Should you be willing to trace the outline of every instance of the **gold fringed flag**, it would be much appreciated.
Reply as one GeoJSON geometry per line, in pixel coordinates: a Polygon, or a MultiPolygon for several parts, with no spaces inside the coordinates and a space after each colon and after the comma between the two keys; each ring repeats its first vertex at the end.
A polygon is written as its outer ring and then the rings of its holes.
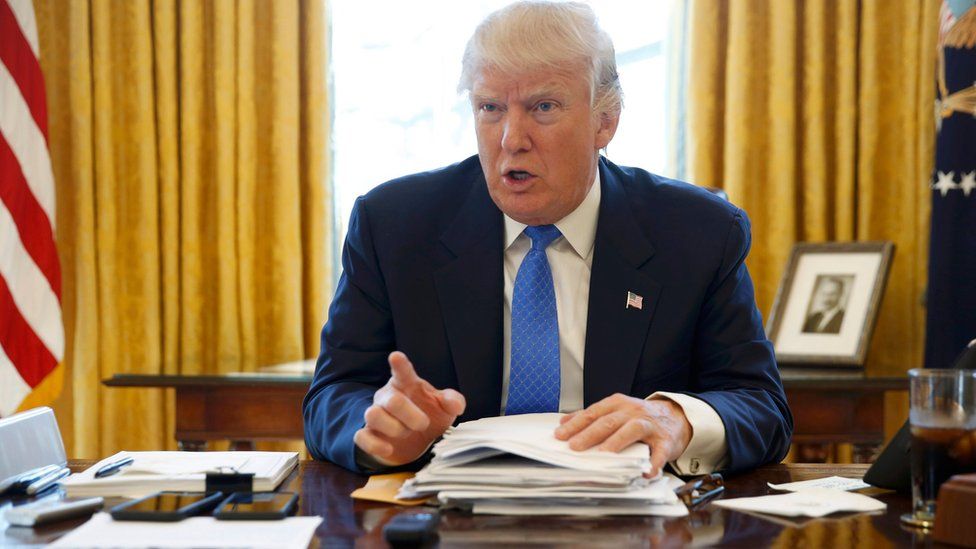
{"type": "Polygon", "coordinates": [[[976,339],[976,0],[946,0],[941,10],[938,82],[936,161],[931,186],[932,206],[925,366],[935,368],[948,368],[970,340],[976,339]]]}

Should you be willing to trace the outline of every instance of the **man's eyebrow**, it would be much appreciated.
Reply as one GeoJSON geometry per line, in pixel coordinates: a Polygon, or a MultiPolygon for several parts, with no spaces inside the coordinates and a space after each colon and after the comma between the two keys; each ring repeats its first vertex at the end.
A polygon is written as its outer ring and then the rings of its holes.
{"type": "MultiPolygon", "coordinates": [[[[553,98],[560,99],[564,98],[566,94],[566,90],[564,86],[553,84],[539,89],[526,96],[523,102],[529,104],[533,104],[538,101],[545,98],[553,98]]],[[[489,94],[476,94],[472,93],[470,97],[473,102],[501,102],[505,101],[496,96],[489,94]]]]}
{"type": "Polygon", "coordinates": [[[545,97],[560,96],[565,95],[565,89],[563,86],[551,85],[542,88],[526,96],[528,100],[533,100],[545,97]]]}
{"type": "Polygon", "coordinates": [[[557,85],[552,85],[550,86],[544,87],[526,96],[524,103],[530,105],[534,104],[543,99],[554,99],[560,102],[565,102],[567,94],[565,87],[557,85]]]}
{"type": "Polygon", "coordinates": [[[479,94],[471,94],[471,100],[474,102],[500,102],[500,99],[489,95],[479,94]]]}

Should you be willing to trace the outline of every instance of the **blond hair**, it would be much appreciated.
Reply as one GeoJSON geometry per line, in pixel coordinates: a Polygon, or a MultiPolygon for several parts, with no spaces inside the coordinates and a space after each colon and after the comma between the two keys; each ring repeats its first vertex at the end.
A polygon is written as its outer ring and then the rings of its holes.
{"type": "Polygon", "coordinates": [[[459,92],[471,91],[474,78],[483,70],[492,70],[515,75],[538,70],[565,72],[578,68],[588,69],[592,107],[597,113],[614,117],[619,115],[622,107],[622,91],[617,73],[614,50],[611,38],[599,25],[596,15],[589,6],[575,2],[559,2],[528,0],[511,4],[489,15],[476,29],[466,47],[462,60],[462,72],[458,88],[459,92]]]}

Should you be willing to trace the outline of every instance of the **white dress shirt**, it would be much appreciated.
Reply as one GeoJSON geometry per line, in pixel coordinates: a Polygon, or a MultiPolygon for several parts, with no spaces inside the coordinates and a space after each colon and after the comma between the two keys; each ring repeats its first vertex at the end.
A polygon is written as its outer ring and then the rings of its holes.
{"type": "MultiPolygon", "coordinates": [[[[555,224],[562,234],[547,247],[546,253],[553,279],[557,312],[560,353],[560,389],[559,410],[564,413],[583,409],[583,368],[591,270],[601,194],[599,171],[594,183],[580,205],[571,213],[555,224]]],[[[681,407],[693,429],[691,441],[682,456],[670,465],[680,474],[705,474],[720,468],[725,460],[727,448],[724,424],[714,409],[702,400],[679,393],[656,392],[646,398],[668,398],[681,407]]],[[[531,241],[523,232],[526,226],[505,215],[504,286],[502,415],[507,402],[511,364],[511,310],[515,279],[522,261],[531,247],[531,241]]]]}

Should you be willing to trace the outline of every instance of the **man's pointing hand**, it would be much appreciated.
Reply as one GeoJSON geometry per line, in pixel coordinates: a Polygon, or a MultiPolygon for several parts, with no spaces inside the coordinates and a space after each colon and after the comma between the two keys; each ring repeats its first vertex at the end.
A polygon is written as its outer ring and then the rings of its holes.
{"type": "Polygon", "coordinates": [[[417,375],[412,364],[404,353],[396,351],[389,355],[391,379],[375,393],[373,403],[365,412],[365,426],[354,434],[354,441],[358,447],[384,465],[395,466],[412,462],[424,454],[430,446],[454,421],[464,410],[466,405],[464,397],[458,392],[452,389],[439,390],[417,375]]]}

